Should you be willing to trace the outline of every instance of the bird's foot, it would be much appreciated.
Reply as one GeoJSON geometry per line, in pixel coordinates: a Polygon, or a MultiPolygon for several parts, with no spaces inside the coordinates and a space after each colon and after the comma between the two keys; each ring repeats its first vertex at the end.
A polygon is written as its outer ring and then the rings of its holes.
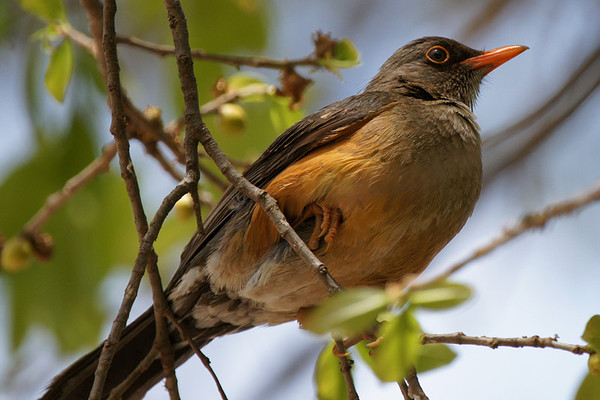
{"type": "MultiPolygon", "coordinates": [[[[348,338],[344,340],[344,348],[347,349],[354,346],[362,341],[370,341],[365,346],[370,349],[374,349],[382,342],[383,338],[382,335],[378,337],[372,334],[366,332],[359,335],[353,336],[348,338]]],[[[338,351],[336,346],[334,346],[332,351],[334,355],[339,358],[347,357],[351,354],[349,352],[341,353],[338,351]]]]}
{"type": "Polygon", "coordinates": [[[342,222],[342,211],[338,208],[331,208],[318,203],[313,203],[305,211],[307,217],[314,215],[315,219],[315,225],[311,236],[308,245],[311,250],[316,250],[319,246],[322,237],[327,244],[326,252],[328,250],[330,245],[334,240],[338,232],[338,230],[342,222]]]}

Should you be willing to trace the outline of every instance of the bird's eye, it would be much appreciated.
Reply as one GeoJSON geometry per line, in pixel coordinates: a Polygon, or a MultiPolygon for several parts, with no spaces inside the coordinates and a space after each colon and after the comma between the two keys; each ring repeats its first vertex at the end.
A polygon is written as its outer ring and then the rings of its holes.
{"type": "Polygon", "coordinates": [[[436,64],[442,64],[449,60],[449,53],[444,47],[440,46],[434,46],[428,50],[426,54],[426,58],[430,61],[436,64]]]}

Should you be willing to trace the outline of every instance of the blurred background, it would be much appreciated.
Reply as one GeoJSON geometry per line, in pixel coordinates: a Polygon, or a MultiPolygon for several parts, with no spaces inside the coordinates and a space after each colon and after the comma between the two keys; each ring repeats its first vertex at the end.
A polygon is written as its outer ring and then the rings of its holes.
{"type": "MultiPolygon", "coordinates": [[[[217,53],[264,56],[276,59],[305,57],[315,49],[310,36],[319,30],[350,39],[361,53],[361,65],[341,71],[342,81],[328,71],[298,68],[300,75],[313,80],[300,109],[291,111],[281,100],[239,102],[245,111],[243,132],[227,130],[215,116],[205,118],[215,137],[229,155],[243,163],[255,158],[287,125],[329,103],[361,91],[383,62],[398,48],[417,37],[437,35],[451,37],[475,48],[487,49],[514,44],[528,45],[531,49],[487,76],[475,110],[486,145],[484,157],[486,179],[480,202],[465,228],[434,261],[421,278],[434,276],[488,242],[527,213],[586,190],[600,180],[600,3],[596,0],[549,1],[541,0],[481,0],[375,1],[209,0],[184,2],[193,47],[217,53]]],[[[102,174],[69,200],[42,228],[54,238],[53,254],[47,262],[32,261],[16,271],[0,270],[0,400],[36,398],[54,375],[105,338],[119,305],[137,249],[131,212],[115,160],[108,173],[102,174]]],[[[49,94],[43,84],[51,53],[64,39],[45,30],[46,23],[23,9],[20,2],[0,2],[0,232],[6,240],[16,236],[49,195],[101,153],[101,148],[111,141],[110,120],[103,83],[94,59],[80,45],[73,46],[73,75],[62,104],[49,94]]],[[[426,332],[511,337],[528,335],[559,336],[561,341],[578,344],[587,320],[600,310],[600,205],[595,203],[523,236],[461,270],[452,279],[472,286],[475,296],[465,304],[451,311],[419,313],[419,321],[426,332]]],[[[452,346],[459,355],[451,365],[420,375],[422,386],[431,399],[572,399],[587,371],[587,358],[549,349],[497,349],[469,346],[452,346]]],[[[314,399],[313,371],[317,356],[328,338],[314,336],[291,323],[276,327],[260,328],[214,341],[205,350],[230,399],[314,399]]],[[[181,116],[183,109],[174,59],[120,45],[122,83],[136,107],[159,106],[165,124],[181,116]]],[[[119,1],[117,32],[164,44],[172,43],[163,2],[119,1]]],[[[131,146],[147,212],[152,213],[176,182],[135,140],[131,146]]],[[[157,244],[164,283],[177,267],[179,254],[194,230],[194,221],[169,218],[157,244]]],[[[202,103],[211,100],[216,79],[242,73],[277,86],[278,73],[273,70],[231,67],[212,62],[195,61],[202,103]]],[[[177,371],[182,398],[218,399],[218,393],[208,373],[194,357],[177,371]]],[[[402,397],[396,385],[381,383],[359,361],[356,368],[358,393],[365,399],[396,399],[402,397]]],[[[77,1],[63,2],[68,22],[76,29],[90,35],[86,15],[77,1]]],[[[139,314],[152,304],[146,280],[133,312],[139,314]]],[[[148,393],[150,399],[168,398],[161,384],[148,393]]],[[[207,183],[203,187],[206,197],[218,198],[219,191],[207,183]]]]}

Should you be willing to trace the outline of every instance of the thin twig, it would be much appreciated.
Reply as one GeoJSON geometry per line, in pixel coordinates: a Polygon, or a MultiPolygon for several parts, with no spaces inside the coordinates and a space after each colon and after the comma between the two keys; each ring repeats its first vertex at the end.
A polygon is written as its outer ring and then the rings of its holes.
{"type": "MultiPolygon", "coordinates": [[[[140,140],[143,135],[136,134],[139,132],[146,133],[158,141],[164,142],[182,165],[185,161],[185,155],[181,143],[174,139],[176,131],[183,125],[183,118],[178,118],[168,124],[164,129],[157,126],[147,119],[143,112],[135,107],[129,98],[123,93],[125,109],[129,122],[128,129],[134,132],[134,137],[140,140]]],[[[232,102],[243,97],[262,94],[272,94],[275,86],[256,84],[243,88],[230,90],[213,100],[207,103],[200,108],[202,115],[216,112],[220,106],[228,102],[232,102]]],[[[93,55],[97,55],[96,47],[92,38],[68,25],[58,27],[61,33],[93,55]]],[[[199,168],[203,176],[223,192],[229,185],[209,169],[200,164],[199,168]]],[[[229,159],[235,166],[245,168],[248,164],[233,159],[229,159]]],[[[172,169],[168,169],[161,159],[156,158],[171,176],[175,176],[172,169]]],[[[151,151],[149,155],[156,156],[151,151]]],[[[205,155],[200,151],[201,156],[205,155]]]]}
{"type": "MultiPolygon", "coordinates": [[[[159,141],[163,142],[173,153],[182,164],[185,162],[185,158],[184,151],[180,143],[177,143],[172,136],[168,135],[164,130],[154,124],[147,118],[141,110],[137,109],[126,95],[122,92],[122,99],[131,129],[147,133],[152,137],[159,141]]],[[[86,49],[91,54],[96,57],[101,72],[104,77],[105,69],[104,55],[96,50],[99,46],[93,39],[69,25],[59,26],[63,35],[69,38],[75,43],[86,49]]],[[[88,14],[88,19],[93,18],[97,18],[97,12],[89,12],[98,0],[82,0],[82,4],[88,14]]],[[[90,23],[91,31],[95,38],[97,29],[92,29],[92,23],[90,23]]],[[[102,34],[102,30],[100,29],[100,38],[102,34]]]]}
{"type": "Polygon", "coordinates": [[[127,377],[111,390],[110,394],[107,400],[117,400],[121,399],[126,390],[133,384],[138,377],[150,367],[157,357],[159,353],[156,348],[152,347],[150,351],[127,377]]]}
{"type": "Polygon", "coordinates": [[[329,293],[337,292],[341,287],[329,273],[324,264],[312,253],[285,219],[276,202],[267,192],[252,185],[230,164],[225,155],[212,137],[203,121],[199,111],[198,94],[193,68],[193,62],[188,37],[188,32],[184,14],[179,1],[175,0],[164,0],[166,5],[170,23],[172,29],[179,74],[186,106],[184,115],[187,128],[197,136],[207,152],[227,179],[241,192],[259,205],[269,217],[282,237],[285,238],[303,261],[312,268],[322,281],[329,293]]]}
{"type": "MultiPolygon", "coordinates": [[[[511,4],[514,0],[489,0],[484,3],[481,11],[474,18],[470,18],[469,20],[463,28],[460,36],[471,37],[478,33],[483,29],[488,26],[496,19],[500,16],[502,12],[509,8],[511,4]]],[[[447,4],[451,7],[451,2],[447,4]]]]}
{"type": "Polygon", "coordinates": [[[572,213],[579,209],[596,201],[600,201],[600,181],[594,184],[583,193],[575,195],[568,199],[545,207],[542,210],[530,213],[525,216],[516,224],[504,230],[502,234],[483,246],[474,251],[470,256],[450,267],[447,271],[427,282],[411,285],[409,289],[416,290],[425,287],[435,282],[447,279],[452,274],[459,270],[469,263],[490,253],[502,245],[514,239],[527,231],[544,227],[550,220],[562,216],[572,213]]]}
{"type": "Polygon", "coordinates": [[[447,334],[422,334],[421,339],[423,344],[439,343],[465,345],[476,345],[489,347],[493,349],[500,347],[507,347],[520,348],[524,347],[545,348],[552,348],[567,351],[577,355],[588,354],[592,354],[595,352],[587,345],[577,345],[558,342],[557,337],[550,337],[542,338],[538,336],[506,338],[479,336],[468,336],[461,332],[447,334]]]}
{"type": "MultiPolygon", "coordinates": [[[[209,61],[213,61],[238,67],[243,65],[258,68],[287,69],[299,66],[303,66],[322,67],[318,59],[312,54],[306,57],[292,60],[275,60],[262,57],[225,55],[209,53],[203,50],[191,50],[191,56],[197,59],[209,61]]],[[[176,47],[165,45],[156,44],[139,38],[118,36],[117,40],[119,43],[145,50],[162,57],[176,54],[176,47]]]]}
{"type": "Polygon", "coordinates": [[[173,313],[171,309],[167,309],[166,316],[173,325],[177,328],[181,338],[188,343],[194,352],[201,361],[206,369],[208,370],[212,377],[221,396],[222,400],[227,400],[226,394],[214,370],[210,364],[209,358],[201,352],[200,348],[197,346],[192,337],[187,330],[177,319],[173,313]]]}
{"type": "Polygon", "coordinates": [[[45,203],[36,213],[24,226],[22,233],[28,235],[36,235],[49,218],[68,200],[79,190],[96,176],[108,170],[111,161],[115,156],[117,152],[116,142],[112,142],[104,147],[101,155],[95,159],[82,170],[67,181],[61,189],[47,197],[45,203]]]}
{"type": "MultiPolygon", "coordinates": [[[[344,378],[347,391],[347,395],[349,400],[359,400],[359,397],[355,387],[351,371],[352,365],[352,361],[347,357],[339,357],[340,369],[342,373],[344,378]]],[[[346,350],[343,339],[339,338],[334,338],[336,350],[339,354],[345,354],[346,350]]]]}
{"type": "Polygon", "coordinates": [[[413,367],[408,373],[405,378],[405,380],[408,386],[408,393],[412,399],[419,400],[430,400],[424,392],[419,382],[415,368],[413,367]]]}
{"type": "Polygon", "coordinates": [[[174,180],[178,182],[183,179],[183,175],[167,160],[165,156],[158,147],[155,142],[150,143],[144,143],[145,148],[147,153],[153,157],[161,166],[174,180]]]}
{"type": "Polygon", "coordinates": [[[407,383],[403,380],[399,380],[401,381],[397,381],[397,383],[405,400],[415,400],[410,396],[407,383]]]}
{"type": "MultiPolygon", "coordinates": [[[[114,38],[115,33],[114,18],[116,11],[116,3],[112,0],[107,0],[103,9],[101,4],[95,0],[83,0],[82,4],[85,8],[95,40],[96,47],[103,48],[103,52],[97,52],[100,70],[104,71],[111,110],[112,118],[110,130],[115,139],[119,156],[119,163],[121,171],[131,203],[138,235],[140,239],[147,233],[147,221],[144,211],[135,174],[130,156],[120,82],[118,58],[114,38]],[[103,26],[101,32],[99,26],[103,26]]],[[[138,290],[139,286],[147,261],[147,257],[137,257],[141,260],[134,267],[121,304],[118,314],[113,322],[109,336],[103,346],[95,373],[93,385],[89,396],[90,400],[99,400],[102,396],[104,384],[113,358],[117,350],[116,346],[120,339],[138,290]]]]}
{"type": "Polygon", "coordinates": [[[175,373],[175,359],[173,349],[169,337],[169,333],[166,316],[168,310],[170,309],[164,293],[157,264],[158,257],[152,249],[149,263],[147,266],[148,275],[152,290],[153,298],[153,305],[156,328],[156,332],[154,346],[160,353],[162,366],[166,380],[165,384],[171,400],[180,400],[180,395],[178,390],[177,379],[175,373]]]}

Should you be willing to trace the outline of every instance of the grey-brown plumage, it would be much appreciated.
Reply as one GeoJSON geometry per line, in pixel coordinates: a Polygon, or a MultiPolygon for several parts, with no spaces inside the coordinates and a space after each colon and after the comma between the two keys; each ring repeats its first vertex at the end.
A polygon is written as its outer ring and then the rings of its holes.
{"type": "MultiPolygon", "coordinates": [[[[486,73],[524,50],[521,46],[506,47],[483,53],[446,38],[429,37],[417,40],[398,50],[384,65],[362,93],[332,104],[297,123],[281,135],[244,174],[252,183],[267,190],[276,200],[289,221],[343,286],[381,286],[417,275],[462,227],[473,210],[481,185],[481,155],[478,128],[471,110],[476,98],[481,80],[486,73]],[[335,222],[329,225],[320,224],[328,217],[335,222]]],[[[206,235],[193,237],[182,255],[181,265],[166,290],[174,312],[193,333],[200,348],[216,337],[264,324],[277,324],[295,319],[299,310],[314,305],[326,296],[323,286],[280,237],[262,211],[246,198],[230,187],[206,220],[206,235]]],[[[154,314],[149,310],[127,327],[105,385],[105,395],[128,375],[151,348],[154,332],[154,314]]],[[[79,360],[54,380],[42,399],[87,399],[100,348],[79,360]]],[[[124,397],[137,398],[162,378],[161,364],[157,361],[130,386],[124,397]]],[[[192,353],[173,331],[172,336],[178,364],[184,362],[192,353]]]]}

